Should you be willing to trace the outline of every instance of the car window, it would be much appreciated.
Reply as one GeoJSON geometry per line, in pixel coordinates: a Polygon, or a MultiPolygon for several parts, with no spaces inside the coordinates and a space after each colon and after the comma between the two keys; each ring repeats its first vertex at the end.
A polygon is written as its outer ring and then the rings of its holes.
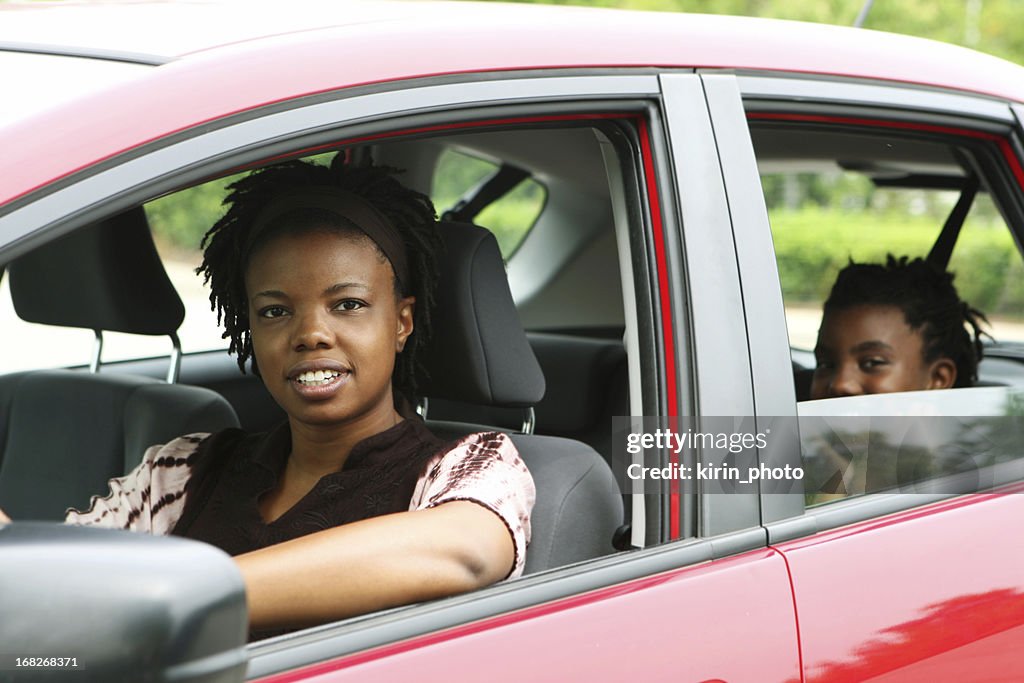
{"type": "MultiPolygon", "coordinates": [[[[496,126],[483,120],[480,133],[465,132],[465,121],[438,135],[404,134],[397,124],[374,123],[389,149],[359,128],[360,142],[347,144],[346,129],[330,120],[312,137],[303,138],[289,151],[278,136],[268,143],[264,161],[253,161],[261,150],[256,146],[237,152],[238,158],[194,158],[179,186],[172,188],[170,173],[144,182],[132,177],[136,207],[110,204],[110,216],[143,208],[164,265],[186,305],[186,323],[200,327],[211,345],[185,341],[180,383],[215,390],[233,406],[244,429],[257,433],[280,423],[282,417],[256,376],[240,373],[235,359],[223,352],[226,345],[209,307],[208,293],[193,273],[198,260],[198,240],[223,211],[220,205],[232,169],[251,168],[289,157],[308,157],[304,149],[341,149],[354,160],[365,158],[406,170],[409,185],[420,190],[430,190],[440,154],[447,149],[501,166],[510,162],[545,181],[545,191],[532,190],[533,214],[522,220],[524,234],[535,223],[527,244],[544,258],[522,258],[527,269],[508,273],[524,327],[536,332],[529,338],[546,378],[546,392],[531,416],[518,406],[505,411],[488,406],[445,405],[441,399],[428,401],[427,419],[516,430],[532,419],[537,435],[570,439],[577,443],[568,450],[585,458],[584,480],[572,488],[572,505],[583,512],[566,519],[586,532],[548,543],[539,540],[531,557],[542,557],[545,547],[553,550],[541,569],[558,569],[633,546],[652,545],[669,539],[665,499],[640,496],[639,543],[628,534],[621,495],[610,472],[611,416],[643,411],[635,397],[656,406],[666,362],[654,337],[663,333],[653,317],[652,266],[646,257],[649,232],[663,227],[651,219],[645,199],[656,191],[655,178],[645,178],[640,137],[647,134],[639,115],[631,112],[591,118],[589,112],[564,124],[496,126]],[[196,174],[205,172],[211,180],[195,185],[196,174]],[[323,133],[333,125],[338,138],[327,139],[323,133]],[[655,378],[638,389],[641,377],[655,378]]],[[[104,349],[105,372],[140,374],[162,379],[167,366],[168,341],[159,338],[160,351],[130,354],[131,362],[120,362],[109,340],[104,349]]],[[[559,478],[560,463],[546,452],[534,471],[543,486],[559,478]]],[[[92,332],[80,331],[83,347],[76,365],[85,365],[92,351],[92,332]]],[[[487,213],[480,213],[475,222],[498,234],[487,213]]],[[[692,538],[694,529],[685,524],[672,537],[692,538]]],[[[42,367],[30,351],[23,353],[28,367],[42,367]]],[[[37,349],[43,347],[26,332],[23,341],[37,349]]],[[[190,145],[188,154],[208,153],[198,145],[190,145]]],[[[124,464],[118,459],[116,475],[124,475],[124,464]]],[[[97,202],[90,220],[103,208],[97,202]]],[[[559,503],[546,509],[560,512],[559,503]]],[[[538,522],[537,535],[546,528],[538,522]]]]}
{"type": "MultiPolygon", "coordinates": [[[[583,206],[593,229],[580,231],[568,212],[548,221],[535,238],[550,258],[545,267],[553,274],[578,272],[569,284],[555,278],[553,293],[539,282],[523,310],[524,319],[543,317],[573,323],[574,335],[546,329],[529,338],[548,383],[544,398],[534,406],[537,434],[575,439],[593,448],[606,462],[611,463],[611,417],[629,412],[629,381],[618,249],[630,249],[630,244],[616,244],[612,197],[623,203],[624,187],[613,186],[601,164],[561,179],[559,200],[566,206],[583,206]],[[617,288],[614,306],[605,295],[608,281],[617,288]],[[586,203],[572,194],[576,186],[586,186],[586,203]],[[573,400],[582,389],[590,399],[584,403],[573,400]],[[595,200],[594,182],[602,185],[595,200]],[[594,243],[604,246],[594,255],[594,243]]],[[[181,382],[215,389],[230,400],[244,428],[257,433],[273,428],[284,417],[253,374],[240,374],[235,359],[226,354],[227,343],[210,303],[210,290],[195,272],[202,259],[200,245],[204,235],[223,213],[229,184],[251,172],[242,171],[168,193],[144,203],[145,216],[165,270],[184,303],[186,315],[179,332],[183,353],[181,382]]],[[[502,165],[502,150],[530,147],[541,152],[515,159],[532,175],[556,167],[567,154],[602,160],[602,134],[584,125],[556,129],[503,131],[387,141],[386,164],[406,170],[402,178],[433,177],[440,202],[457,199],[502,165]],[[552,142],[561,142],[563,150],[551,149],[552,142]]],[[[30,324],[19,319],[11,302],[6,275],[3,280],[5,328],[2,372],[47,367],[86,366],[94,350],[93,331],[30,324]]],[[[537,181],[525,180],[473,220],[496,235],[506,257],[513,239],[521,239],[543,211],[546,193],[537,181]]],[[[105,333],[102,357],[107,371],[164,376],[171,348],[169,339],[105,333]]],[[[519,430],[528,416],[524,409],[474,406],[437,398],[430,400],[427,418],[519,430]]],[[[331,164],[342,154],[354,159],[381,161],[385,150],[370,144],[299,157],[317,164],[331,164]]],[[[611,529],[606,549],[611,550],[611,529]]]]}
{"type": "MultiPolygon", "coordinates": [[[[768,163],[762,176],[785,303],[791,346],[798,351],[813,351],[823,304],[839,270],[851,259],[858,262],[883,262],[888,254],[925,258],[961,194],[953,189],[876,186],[870,175],[837,167],[817,172],[774,171],[768,163]]],[[[1020,314],[1024,293],[1024,265],[1008,227],[987,192],[976,197],[957,240],[947,269],[956,274],[955,286],[963,299],[986,314],[994,339],[1007,342],[1024,340],[1024,319],[1020,314]]]]}
{"type": "MultiPolygon", "coordinates": [[[[753,123],[752,134],[769,215],[792,353],[808,505],[877,491],[941,489],[948,480],[971,491],[993,481],[978,474],[986,468],[1019,458],[1002,437],[1019,434],[1020,368],[1014,350],[1024,338],[1024,261],[1000,205],[993,151],[956,138],[834,128],[770,125],[753,123]],[[893,380],[900,358],[921,358],[917,372],[927,372],[923,326],[911,330],[909,306],[937,306],[937,279],[904,278],[915,298],[871,284],[890,281],[887,272],[910,272],[896,265],[854,271],[849,264],[886,264],[889,257],[927,260],[972,177],[980,177],[980,188],[953,239],[949,262],[934,261],[934,271],[954,274],[953,284],[964,305],[981,312],[988,321],[977,381],[934,386],[924,374],[902,383],[893,380]],[[890,348],[898,343],[882,337],[887,349],[855,348],[854,341],[896,329],[907,329],[920,350],[904,357],[890,348]],[[839,294],[840,301],[872,301],[872,306],[838,308],[823,324],[823,306],[844,267],[850,275],[839,294]],[[891,320],[867,331],[865,320],[881,320],[879,301],[900,301],[891,320]]],[[[969,318],[965,316],[966,338],[974,338],[969,318]]]]}

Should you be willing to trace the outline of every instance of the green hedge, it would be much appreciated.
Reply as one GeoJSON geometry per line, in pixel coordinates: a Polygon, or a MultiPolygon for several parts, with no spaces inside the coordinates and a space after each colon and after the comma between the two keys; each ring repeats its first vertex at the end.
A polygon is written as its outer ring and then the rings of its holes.
{"type": "MultiPolygon", "coordinates": [[[[871,216],[867,223],[864,214],[846,213],[809,206],[795,211],[773,210],[771,218],[773,236],[784,297],[787,303],[820,303],[826,298],[837,273],[852,258],[858,262],[882,262],[888,254],[926,257],[941,228],[934,219],[927,217],[908,217],[905,213],[871,216]]],[[[957,242],[949,268],[955,275],[955,284],[962,298],[989,315],[1024,316],[1024,263],[1006,227],[1000,223],[967,222],[957,242]]]]}

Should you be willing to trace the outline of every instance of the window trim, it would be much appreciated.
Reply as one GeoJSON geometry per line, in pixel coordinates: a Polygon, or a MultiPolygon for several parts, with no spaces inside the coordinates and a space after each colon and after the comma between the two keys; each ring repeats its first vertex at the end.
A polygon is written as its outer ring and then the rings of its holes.
{"type": "MultiPolygon", "coordinates": [[[[769,467],[801,467],[799,436],[795,431],[796,399],[792,376],[782,288],[761,286],[765,282],[780,282],[764,195],[737,78],[722,74],[706,74],[703,78],[716,135],[729,207],[740,284],[753,397],[752,414],[757,432],[771,430],[771,449],[759,449],[758,462],[769,467]],[[763,254],[772,254],[771,259],[764,259],[763,254]]],[[[791,495],[762,492],[759,483],[757,506],[761,524],[803,513],[803,499],[791,495]]]]}
{"type": "MultiPolygon", "coordinates": [[[[665,98],[667,132],[676,185],[670,195],[678,207],[680,226],[672,237],[678,241],[673,261],[683,265],[683,271],[672,276],[678,287],[674,293],[681,338],[688,341],[687,365],[680,361],[680,383],[690,381],[690,397],[682,397],[682,413],[699,416],[754,416],[754,395],[740,273],[724,175],[729,170],[723,165],[707,95],[701,76],[665,73],[661,77],[665,98]]],[[[692,514],[700,536],[710,537],[761,524],[757,492],[705,495],[702,485],[693,511],[682,508],[682,515],[692,514]]]]}

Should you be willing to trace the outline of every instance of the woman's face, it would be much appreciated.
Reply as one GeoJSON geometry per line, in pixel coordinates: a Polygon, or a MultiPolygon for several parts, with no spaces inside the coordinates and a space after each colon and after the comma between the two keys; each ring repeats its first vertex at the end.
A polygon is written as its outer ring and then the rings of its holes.
{"type": "Polygon", "coordinates": [[[266,387],[292,421],[310,425],[363,425],[372,432],[395,423],[391,381],[395,360],[413,329],[414,297],[396,298],[393,269],[368,237],[323,231],[274,237],[251,256],[245,275],[254,355],[266,387]]]}
{"type": "Polygon", "coordinates": [[[879,305],[860,305],[827,313],[822,321],[815,351],[817,363],[811,386],[811,399],[868,394],[943,388],[952,387],[956,378],[956,366],[950,359],[944,357],[927,364],[924,358],[923,336],[909,326],[901,309],[895,306],[879,305]]]}

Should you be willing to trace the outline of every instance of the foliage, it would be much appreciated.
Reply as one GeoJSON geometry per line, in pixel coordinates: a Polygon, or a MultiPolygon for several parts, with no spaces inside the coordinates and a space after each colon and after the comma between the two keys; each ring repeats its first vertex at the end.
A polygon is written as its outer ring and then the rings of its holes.
{"type": "MultiPolygon", "coordinates": [[[[809,205],[795,210],[776,210],[771,213],[772,230],[782,288],[787,303],[820,303],[826,298],[837,273],[851,259],[860,262],[880,262],[888,254],[926,257],[942,225],[926,215],[880,214],[869,218],[844,211],[809,205]]],[[[1009,315],[1020,317],[1024,310],[1024,264],[1006,226],[967,221],[957,242],[949,268],[956,276],[955,283],[962,298],[989,315],[1009,315]]]]}
{"type": "Polygon", "coordinates": [[[163,197],[146,204],[145,209],[154,234],[158,240],[180,250],[194,251],[198,249],[203,235],[224,213],[223,200],[227,193],[226,186],[236,178],[232,177],[210,182],[163,197]]]}

